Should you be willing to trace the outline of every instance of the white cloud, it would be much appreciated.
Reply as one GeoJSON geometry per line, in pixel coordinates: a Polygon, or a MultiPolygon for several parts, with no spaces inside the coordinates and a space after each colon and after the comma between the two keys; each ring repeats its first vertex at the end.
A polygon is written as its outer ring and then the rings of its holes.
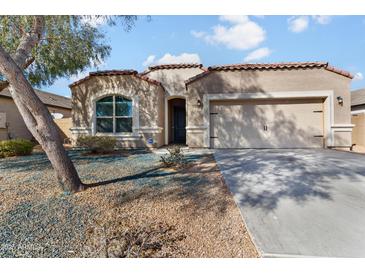
{"type": "Polygon", "coordinates": [[[155,55],[149,55],[145,61],[143,62],[143,66],[148,66],[154,62],[156,57],[155,55]]]}
{"type": "Polygon", "coordinates": [[[173,55],[169,53],[164,54],[160,59],[156,60],[156,56],[155,55],[151,55],[147,57],[147,59],[143,62],[143,66],[147,66],[153,64],[157,65],[166,64],[170,64],[191,63],[201,63],[201,60],[198,54],[194,53],[183,53],[179,55],[173,55]]]}
{"type": "Polygon", "coordinates": [[[213,26],[213,33],[208,33],[194,30],[190,32],[194,37],[202,39],[208,43],[213,44],[221,44],[225,46],[230,49],[246,50],[251,49],[256,47],[263,42],[266,38],[266,34],[264,29],[256,23],[250,20],[248,16],[244,16],[238,15],[234,16],[231,15],[227,16],[220,16],[219,20],[223,22],[228,22],[229,26],[222,25],[220,24],[213,26]]]}
{"type": "Polygon", "coordinates": [[[244,59],[245,62],[250,62],[252,61],[261,59],[266,57],[270,55],[272,51],[268,48],[267,47],[263,47],[255,50],[248,54],[244,59]]]}
{"type": "Polygon", "coordinates": [[[199,38],[203,38],[206,34],[205,32],[201,31],[196,31],[192,30],[191,33],[194,37],[199,38]]]}
{"type": "Polygon", "coordinates": [[[225,21],[229,22],[233,24],[243,24],[249,21],[249,20],[248,16],[242,15],[223,15],[218,17],[220,21],[225,21]]]}
{"type": "Polygon", "coordinates": [[[293,16],[288,19],[289,28],[290,31],[298,33],[299,32],[301,32],[307,29],[309,24],[309,17],[307,16],[293,16]]]}
{"type": "Polygon", "coordinates": [[[201,61],[199,55],[195,53],[183,53],[179,55],[173,55],[169,53],[166,53],[164,56],[157,61],[157,64],[185,63],[201,63],[201,61]]]}
{"type": "Polygon", "coordinates": [[[358,72],[354,74],[354,78],[353,79],[354,81],[359,80],[363,80],[364,78],[363,74],[360,72],[358,72]]]}
{"type": "Polygon", "coordinates": [[[312,16],[312,18],[316,23],[321,24],[323,25],[328,24],[331,22],[332,18],[332,16],[316,15],[318,16],[312,16]]]}
{"type": "Polygon", "coordinates": [[[293,16],[288,19],[288,27],[290,31],[295,32],[300,32],[305,31],[308,27],[310,22],[310,18],[311,20],[318,24],[325,25],[330,23],[332,19],[332,16],[320,15],[310,16],[293,16]]]}

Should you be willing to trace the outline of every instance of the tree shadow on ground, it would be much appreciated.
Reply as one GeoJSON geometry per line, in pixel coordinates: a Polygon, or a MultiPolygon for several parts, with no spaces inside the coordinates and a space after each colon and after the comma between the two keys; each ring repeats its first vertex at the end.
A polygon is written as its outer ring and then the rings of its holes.
{"type": "MultiPolygon", "coordinates": [[[[41,199],[34,199],[36,193],[29,193],[29,201],[15,203],[10,209],[1,213],[0,217],[3,221],[0,227],[0,239],[6,239],[4,248],[0,250],[0,256],[14,257],[19,256],[27,257],[42,256],[50,257],[73,256],[73,254],[68,254],[66,250],[73,250],[77,253],[81,247],[78,241],[74,241],[74,237],[83,240],[83,230],[93,218],[95,213],[100,209],[95,201],[86,199],[90,197],[99,197],[112,208],[121,208],[131,202],[135,203],[143,208],[146,200],[149,204],[159,203],[175,205],[176,212],[183,212],[192,218],[198,218],[204,214],[212,214],[221,215],[225,213],[229,205],[233,202],[227,193],[225,186],[217,175],[217,168],[211,155],[188,155],[187,157],[192,164],[185,169],[175,170],[162,168],[148,159],[138,155],[136,162],[142,165],[135,173],[114,179],[99,181],[100,187],[92,190],[88,190],[80,194],[72,195],[57,195],[50,197],[46,196],[41,199]],[[62,238],[63,228],[73,228],[66,238],[62,238]],[[73,242],[72,246],[63,245],[57,246],[59,239],[64,243],[73,242]],[[11,250],[12,245],[19,245],[16,249],[11,250]],[[53,229],[57,229],[57,233],[50,233],[53,229]],[[123,185],[128,187],[118,187],[118,183],[123,185]],[[26,245],[21,251],[22,242],[26,245]],[[39,243],[32,245],[32,241],[39,243]],[[48,239],[47,244],[43,239],[48,239]]],[[[31,184],[42,184],[42,178],[38,178],[39,179],[31,184]]],[[[28,187],[19,186],[20,190],[28,187]]],[[[21,185],[20,181],[15,183],[21,185]]]]}
{"type": "Polygon", "coordinates": [[[85,184],[86,187],[89,188],[101,186],[111,184],[140,179],[153,178],[172,175],[178,173],[176,172],[167,172],[160,167],[156,167],[151,169],[134,174],[108,180],[100,181],[95,183],[85,184]]]}
{"type": "MultiPolygon", "coordinates": [[[[0,170],[13,171],[40,171],[52,168],[51,164],[46,154],[42,152],[36,152],[29,156],[23,156],[0,159],[0,170]]],[[[122,158],[127,158],[131,156],[137,156],[142,155],[151,154],[151,151],[144,149],[132,149],[120,150],[120,153],[104,154],[100,154],[96,155],[88,154],[88,150],[73,149],[66,151],[75,165],[91,162],[96,163],[106,163],[104,164],[112,163],[122,158]]]]}
{"type": "Polygon", "coordinates": [[[125,182],[127,181],[132,182],[135,187],[131,190],[127,192],[117,193],[115,196],[116,206],[120,206],[134,199],[146,199],[153,201],[179,200],[184,201],[190,201],[178,210],[188,210],[193,215],[200,214],[209,211],[219,214],[223,214],[227,211],[228,204],[232,202],[231,197],[227,188],[220,176],[218,167],[216,166],[212,155],[190,155],[186,157],[192,162],[188,167],[178,170],[170,169],[166,169],[161,166],[156,167],[149,170],[126,176],[110,180],[101,181],[91,185],[93,187],[125,182]]]}
{"type": "MultiPolygon", "coordinates": [[[[300,149],[296,150],[249,150],[227,150],[224,152],[217,151],[215,157],[221,168],[231,191],[235,196],[241,207],[247,206],[262,209],[268,211],[274,210],[282,199],[288,198],[295,201],[299,204],[303,204],[311,199],[315,199],[333,200],[332,192],[336,186],[333,182],[336,180],[343,180],[347,183],[355,183],[360,181],[365,182],[365,168],[358,159],[358,155],[354,155],[347,160],[340,156],[346,156],[346,152],[341,152],[317,149],[309,150],[300,149]]],[[[362,156],[361,161],[365,160],[362,156]]]]}

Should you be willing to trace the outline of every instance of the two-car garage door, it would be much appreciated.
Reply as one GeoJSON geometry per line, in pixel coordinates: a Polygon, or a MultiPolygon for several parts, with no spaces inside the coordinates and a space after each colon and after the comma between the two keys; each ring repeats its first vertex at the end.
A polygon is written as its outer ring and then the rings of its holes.
{"type": "Polygon", "coordinates": [[[318,98],[312,99],[263,99],[247,100],[213,101],[210,104],[210,146],[213,148],[316,148],[324,146],[323,115],[323,99],[318,98]]]}

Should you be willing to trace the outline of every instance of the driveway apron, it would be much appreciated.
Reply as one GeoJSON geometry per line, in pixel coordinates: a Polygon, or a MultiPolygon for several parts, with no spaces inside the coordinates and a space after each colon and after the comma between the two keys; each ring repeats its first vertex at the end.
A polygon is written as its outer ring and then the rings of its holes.
{"type": "Polygon", "coordinates": [[[327,257],[365,257],[365,156],[363,155],[325,149],[263,149],[259,150],[251,149],[240,150],[230,149],[214,150],[214,156],[242,214],[252,237],[263,257],[298,257],[302,256],[327,257]]]}

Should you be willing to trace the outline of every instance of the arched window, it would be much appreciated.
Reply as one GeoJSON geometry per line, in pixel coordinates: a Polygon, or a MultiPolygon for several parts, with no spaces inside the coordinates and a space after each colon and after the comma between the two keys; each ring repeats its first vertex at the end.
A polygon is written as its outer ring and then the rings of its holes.
{"type": "Polygon", "coordinates": [[[123,97],[119,96],[109,96],[101,99],[96,102],[96,132],[105,133],[115,133],[132,132],[132,101],[123,97]]]}

